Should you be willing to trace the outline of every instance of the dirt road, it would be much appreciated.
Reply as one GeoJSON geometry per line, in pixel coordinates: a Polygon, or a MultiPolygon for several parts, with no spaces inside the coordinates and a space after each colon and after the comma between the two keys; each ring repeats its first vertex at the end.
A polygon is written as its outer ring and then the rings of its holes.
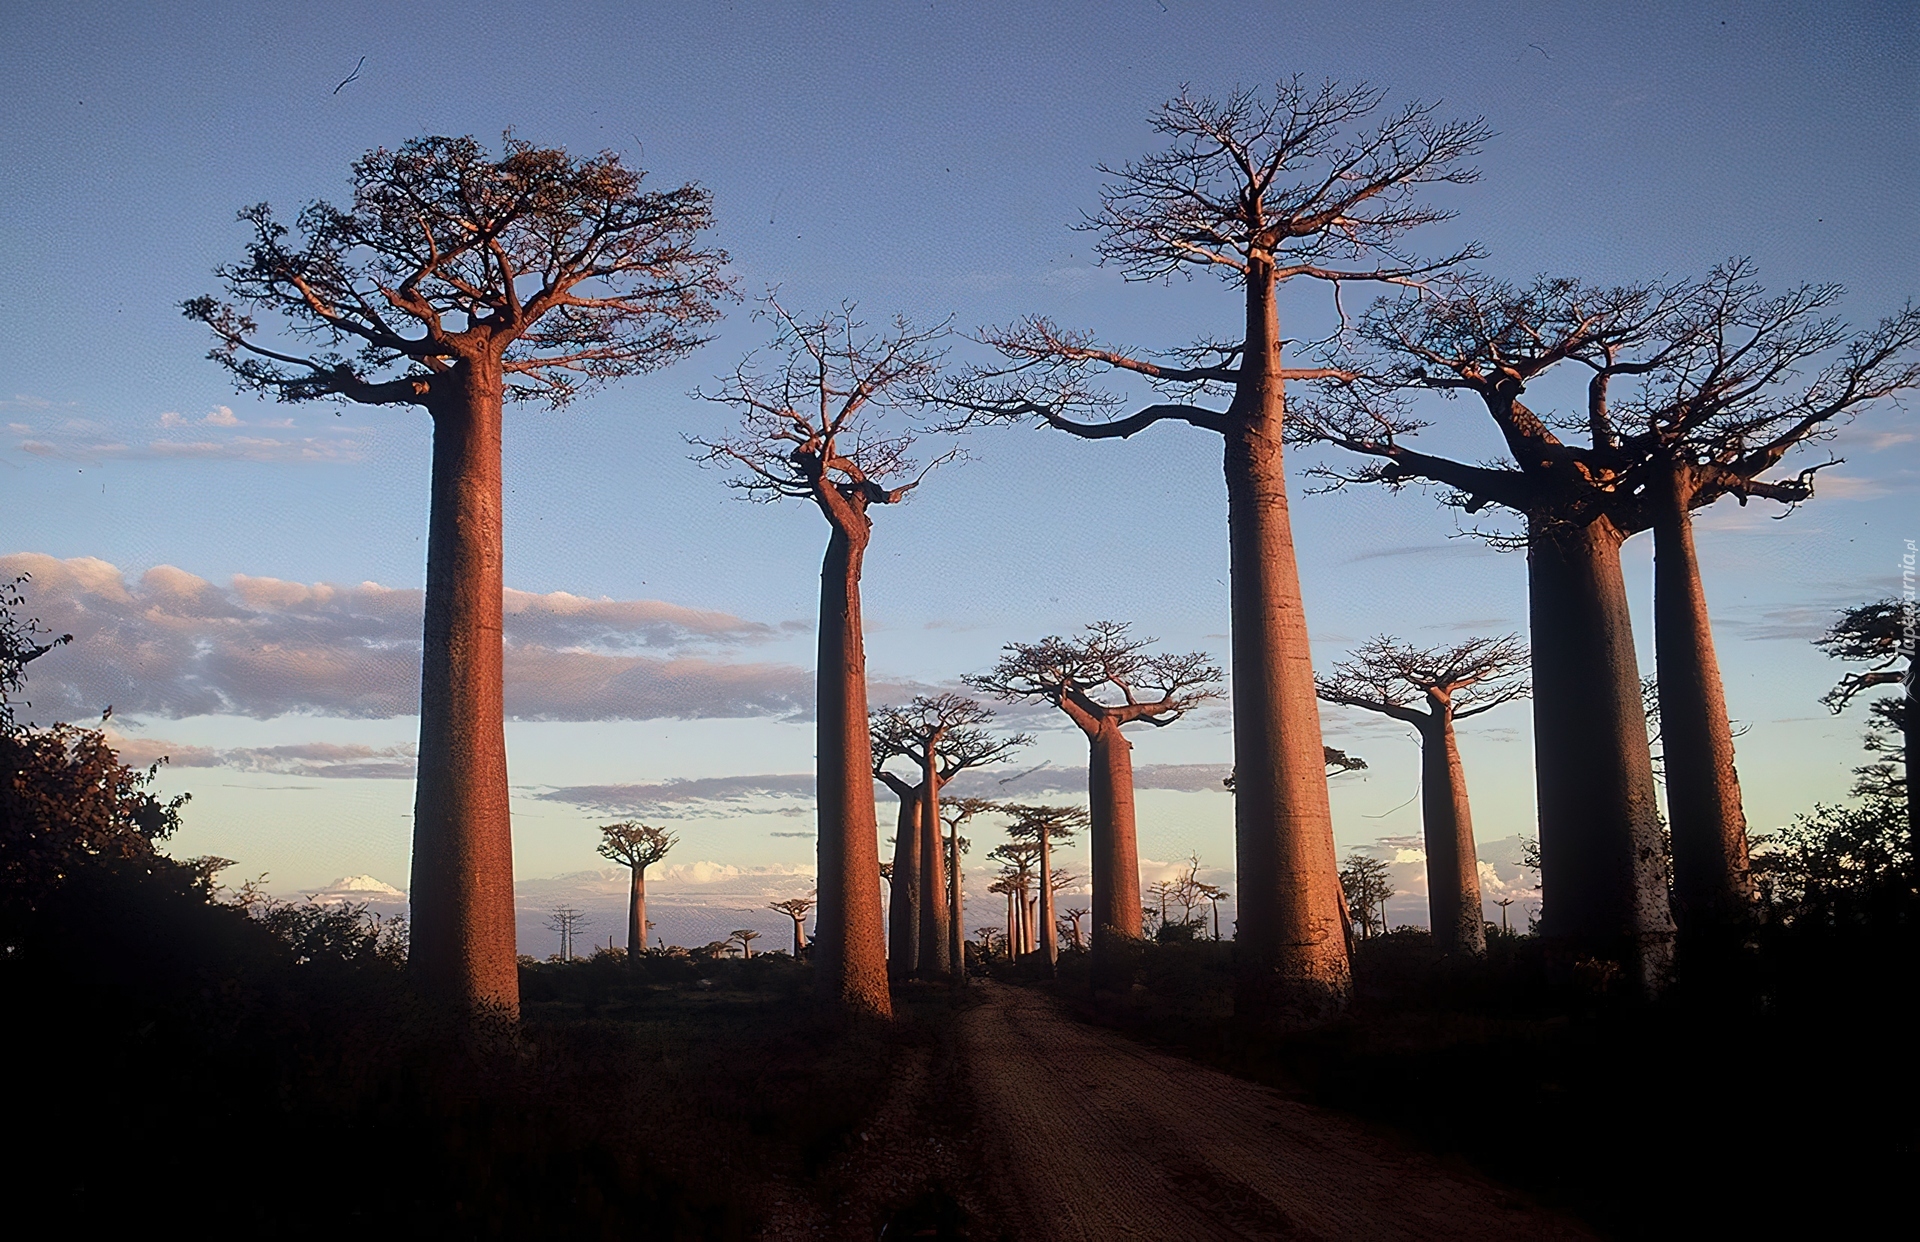
{"type": "Polygon", "coordinates": [[[1142,1046],[1124,1037],[1068,1018],[1047,997],[1026,989],[984,983],[979,1004],[962,1012],[960,1050],[997,1219],[1014,1236],[1039,1242],[1146,1240],[1295,1239],[1587,1238],[1590,1234],[1465,1171],[1414,1150],[1352,1119],[1282,1097],[1268,1089],[1142,1046]]]}

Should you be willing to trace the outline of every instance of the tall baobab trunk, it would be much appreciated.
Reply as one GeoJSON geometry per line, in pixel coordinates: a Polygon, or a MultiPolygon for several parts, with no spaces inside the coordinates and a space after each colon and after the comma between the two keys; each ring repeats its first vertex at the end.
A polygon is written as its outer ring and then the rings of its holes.
{"type": "Polygon", "coordinates": [[[636,958],[646,952],[646,908],[644,867],[630,867],[630,887],[628,909],[628,958],[636,958]]]}
{"type": "Polygon", "coordinates": [[[890,1017],[879,884],[878,853],[860,599],[860,576],[865,545],[864,531],[858,542],[836,522],[823,563],[818,660],[817,754],[819,894],[814,956],[817,988],[824,998],[851,1011],[890,1017]]]}
{"type": "Polygon", "coordinates": [[[1684,463],[1668,463],[1653,485],[1655,559],[1654,621],[1661,731],[1672,848],[1675,905],[1684,937],[1720,929],[1735,932],[1752,917],[1755,895],[1749,867],[1748,839],[1731,729],[1694,542],[1690,511],[1691,490],[1684,463]]]}
{"type": "Polygon", "coordinates": [[[1143,937],[1131,745],[1117,721],[1105,720],[1090,738],[1089,792],[1093,934],[1091,969],[1096,986],[1112,982],[1118,942],[1138,941],[1143,937]]]}
{"type": "Polygon", "coordinates": [[[1007,932],[1006,941],[1010,963],[1017,963],[1021,955],[1021,947],[1018,940],[1018,922],[1016,918],[1015,908],[1016,896],[1010,887],[1006,893],[1006,918],[1007,932]]]}
{"type": "Polygon", "coordinates": [[[943,843],[942,821],[939,816],[939,773],[936,738],[927,740],[922,771],[921,822],[919,838],[921,868],[917,976],[931,980],[949,975],[951,968],[948,946],[948,917],[949,909],[943,843]]]}
{"type": "Polygon", "coordinates": [[[900,800],[892,878],[890,883],[888,972],[891,979],[902,980],[911,976],[917,965],[919,922],[919,834],[921,825],[920,796],[918,789],[901,783],[891,786],[900,800]]]}
{"type": "Polygon", "coordinates": [[[1239,888],[1236,1010],[1268,1025],[1311,1020],[1343,1005],[1350,986],[1350,969],[1339,919],[1337,871],[1317,698],[1291,528],[1282,447],[1284,404],[1271,258],[1256,254],[1248,278],[1246,351],[1239,386],[1226,421],[1224,471],[1228,490],[1237,881],[1239,888]]]}
{"type": "Polygon", "coordinates": [[[967,981],[963,916],[963,877],[957,824],[951,835],[949,854],[947,861],[949,883],[948,900],[949,954],[954,981],[963,987],[967,981]]]}
{"type": "Polygon", "coordinates": [[[1530,522],[1528,553],[1537,788],[1543,901],[1542,933],[1567,952],[1617,959],[1646,994],[1663,987],[1671,964],[1672,930],[1646,723],[1619,552],[1624,536],[1603,516],[1583,526],[1537,518],[1530,522]]]}
{"type": "Polygon", "coordinates": [[[1422,727],[1422,813],[1429,895],[1430,924],[1436,945],[1444,952],[1485,953],[1485,935],[1475,847],[1467,789],[1456,740],[1451,705],[1429,696],[1432,712],[1422,727]]]}
{"type": "Polygon", "coordinates": [[[518,997],[511,833],[502,703],[502,519],[501,438],[503,383],[497,360],[458,363],[459,389],[433,406],[432,485],[427,557],[419,754],[411,879],[411,973],[424,993],[465,1008],[518,1015],[518,997]]]}
{"type": "Polygon", "coordinates": [[[1050,861],[1051,838],[1043,831],[1039,838],[1039,914],[1041,950],[1050,973],[1057,973],[1058,957],[1058,935],[1054,909],[1054,899],[1050,861]]]}

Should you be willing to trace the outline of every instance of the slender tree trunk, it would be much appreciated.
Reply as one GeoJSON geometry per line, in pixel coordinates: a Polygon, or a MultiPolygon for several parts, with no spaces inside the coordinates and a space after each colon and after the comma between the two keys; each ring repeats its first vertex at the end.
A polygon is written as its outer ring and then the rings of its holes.
{"type": "Polygon", "coordinates": [[[630,867],[630,885],[628,919],[628,957],[635,960],[646,951],[645,936],[646,921],[645,910],[644,867],[630,867]]]}
{"type": "Polygon", "coordinates": [[[1483,954],[1486,948],[1475,846],[1466,783],[1458,750],[1450,707],[1437,705],[1422,727],[1422,806],[1431,929],[1437,948],[1446,953],[1483,954]]]}
{"type": "Polygon", "coordinates": [[[1030,955],[1036,953],[1038,947],[1036,939],[1038,896],[1023,896],[1022,905],[1023,925],[1022,932],[1024,953],[1030,955]]]}
{"type": "Polygon", "coordinates": [[[1090,755],[1089,771],[1092,902],[1093,925],[1091,971],[1095,988],[1122,986],[1118,975],[1124,959],[1123,946],[1143,938],[1131,745],[1117,721],[1105,720],[1089,735],[1090,755]]]}
{"type": "Polygon", "coordinates": [[[1006,940],[1010,962],[1017,963],[1020,956],[1020,947],[1016,939],[1015,897],[1010,889],[1006,895],[1007,901],[1006,917],[1007,925],[1007,935],[1006,940]]]}
{"type": "Polygon", "coordinates": [[[800,960],[806,947],[806,942],[804,932],[804,916],[793,918],[793,956],[796,961],[800,960]]]}
{"type": "Polygon", "coordinates": [[[878,867],[878,853],[859,586],[865,539],[856,543],[836,524],[823,562],[818,660],[817,751],[819,895],[814,960],[817,991],[828,1001],[850,1011],[890,1017],[878,867]]]}
{"type": "Polygon", "coordinates": [[[894,788],[900,800],[889,908],[889,977],[897,981],[911,977],[917,965],[919,925],[919,869],[921,815],[919,790],[894,788]]]}
{"type": "Polygon", "coordinates": [[[1655,637],[1661,729],[1672,846],[1674,902],[1683,936],[1739,931],[1752,917],[1755,895],[1749,865],[1748,839],[1731,729],[1695,548],[1689,505],[1691,488],[1683,465],[1674,462],[1654,483],[1655,597],[1655,637]]]}
{"type": "Polygon", "coordinates": [[[950,935],[949,952],[954,980],[959,986],[965,986],[968,981],[965,953],[966,944],[963,924],[964,884],[958,829],[951,833],[947,862],[949,882],[949,921],[950,935]]]}
{"type": "Polygon", "coordinates": [[[1042,952],[1047,961],[1049,973],[1057,973],[1058,955],[1058,933],[1051,873],[1050,855],[1051,843],[1049,836],[1042,832],[1040,839],[1040,932],[1042,952]]]}
{"type": "Polygon", "coordinates": [[[502,702],[502,528],[501,433],[503,386],[498,364],[457,363],[458,389],[433,406],[432,484],[427,559],[419,753],[412,863],[410,970],[423,993],[463,1008],[517,1017],[518,998],[511,833],[502,702]]]}
{"type": "Polygon", "coordinates": [[[943,978],[950,973],[951,965],[948,950],[948,902],[942,826],[939,816],[939,778],[933,744],[929,743],[923,768],[920,843],[921,872],[920,885],[918,976],[925,979],[943,978]]]}
{"type": "Polygon", "coordinates": [[[1644,994],[1660,990],[1670,970],[1673,934],[1646,724],[1619,553],[1623,535],[1604,517],[1580,526],[1535,517],[1530,523],[1528,554],[1537,789],[1543,901],[1542,932],[1562,956],[1593,956],[1618,961],[1644,994]]]}
{"type": "Polygon", "coordinates": [[[1290,522],[1282,446],[1284,403],[1271,262],[1257,256],[1248,283],[1246,350],[1241,379],[1228,416],[1224,461],[1229,504],[1232,688],[1236,784],[1235,808],[1238,904],[1236,1012],[1265,1026],[1315,1020],[1345,1004],[1351,977],[1338,911],[1338,881],[1318,705],[1290,522]]]}

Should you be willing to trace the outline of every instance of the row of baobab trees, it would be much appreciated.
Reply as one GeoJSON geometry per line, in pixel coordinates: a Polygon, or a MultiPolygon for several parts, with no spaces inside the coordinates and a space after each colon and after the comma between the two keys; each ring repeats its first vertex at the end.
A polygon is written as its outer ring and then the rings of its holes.
{"type": "MultiPolygon", "coordinates": [[[[1690,522],[1723,497],[1797,505],[1813,496],[1818,463],[1789,478],[1770,477],[1788,452],[1915,383],[1920,314],[1911,305],[1863,331],[1841,322],[1832,285],[1767,292],[1749,261],[1731,259],[1701,278],[1605,287],[1565,274],[1514,284],[1472,271],[1479,246],[1423,255],[1412,236],[1451,215],[1429,192],[1470,181],[1490,127],[1416,103],[1391,108],[1379,89],[1295,80],[1213,99],[1183,92],[1153,115],[1160,148],[1114,168],[1086,220],[1101,260],[1140,282],[1203,270],[1220,276],[1240,305],[1218,337],[1143,353],[1035,315],[975,335],[995,361],[954,365],[945,327],[865,327],[850,305],[816,317],[765,304],[772,340],[703,396],[740,414],[735,432],[695,442],[751,498],[810,502],[828,523],[818,627],[818,912],[814,961],[822,996],[854,1012],[890,1013],[859,586],[877,508],[901,502],[956,451],[914,443],[989,424],[1033,423],[1088,440],[1127,439],[1165,421],[1220,436],[1227,493],[1236,849],[1238,1007],[1256,1021],[1289,1021],[1339,1008],[1350,988],[1316,687],[1290,520],[1285,448],[1332,450],[1308,472],[1326,487],[1429,485],[1456,510],[1516,514],[1521,530],[1488,533],[1526,550],[1544,936],[1568,952],[1612,959],[1649,990],[1668,976],[1676,934],[1704,945],[1739,927],[1753,901],[1733,747],[1690,522]],[[1656,552],[1655,636],[1672,836],[1672,905],[1620,560],[1622,542],[1651,529],[1656,552]],[[1278,293],[1295,282],[1387,292],[1299,363],[1287,359],[1278,293]],[[1465,398],[1443,408],[1448,425],[1489,419],[1507,458],[1491,465],[1429,451],[1423,395],[1465,398]],[[1535,406],[1529,391],[1566,371],[1586,380],[1576,407],[1535,406]],[[1156,395],[1130,410],[1104,376],[1150,384],[1156,395]]],[[[351,205],[308,204],[289,231],[264,204],[241,213],[254,232],[243,259],[218,270],[228,295],[185,302],[240,385],[282,397],[422,407],[434,430],[414,852],[412,969],[423,988],[465,1005],[515,1007],[511,855],[501,696],[501,421],[509,399],[564,404],[586,387],[674,362],[697,347],[732,291],[724,254],[705,244],[713,204],[697,184],[654,191],[613,153],[581,159],[509,138],[497,159],[471,138],[423,137],[356,162],[351,205]]],[[[1127,880],[1113,779],[1124,719],[1092,719],[1094,872],[1113,901],[1127,880]]],[[[1451,689],[1425,674],[1395,706],[1442,713],[1451,689]]],[[[1094,937],[1127,935],[1130,904],[1094,915],[1094,937]]]]}

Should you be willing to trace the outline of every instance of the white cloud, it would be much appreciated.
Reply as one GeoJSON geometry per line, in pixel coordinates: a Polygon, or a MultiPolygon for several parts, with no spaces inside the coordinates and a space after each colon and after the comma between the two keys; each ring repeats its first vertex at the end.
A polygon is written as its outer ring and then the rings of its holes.
{"type": "MultiPolygon", "coordinates": [[[[31,699],[45,717],[86,718],[112,703],[120,713],[178,717],[214,713],[266,717],[299,712],[366,718],[412,715],[417,709],[423,591],[368,582],[353,587],[237,575],[225,588],[173,566],[159,566],[132,582],[116,567],[99,559],[17,554],[0,557],[0,574],[31,573],[28,611],[56,633],[74,633],[76,642],[35,665],[31,699]]],[[[809,671],[786,664],[732,662],[701,653],[778,636],[785,628],[659,601],[622,601],[509,591],[505,601],[506,711],[520,719],[583,720],[791,715],[809,710],[814,682],[809,671]]]]}
{"type": "Polygon", "coordinates": [[[202,421],[210,425],[228,427],[243,425],[230,408],[225,406],[216,406],[202,421]]]}

